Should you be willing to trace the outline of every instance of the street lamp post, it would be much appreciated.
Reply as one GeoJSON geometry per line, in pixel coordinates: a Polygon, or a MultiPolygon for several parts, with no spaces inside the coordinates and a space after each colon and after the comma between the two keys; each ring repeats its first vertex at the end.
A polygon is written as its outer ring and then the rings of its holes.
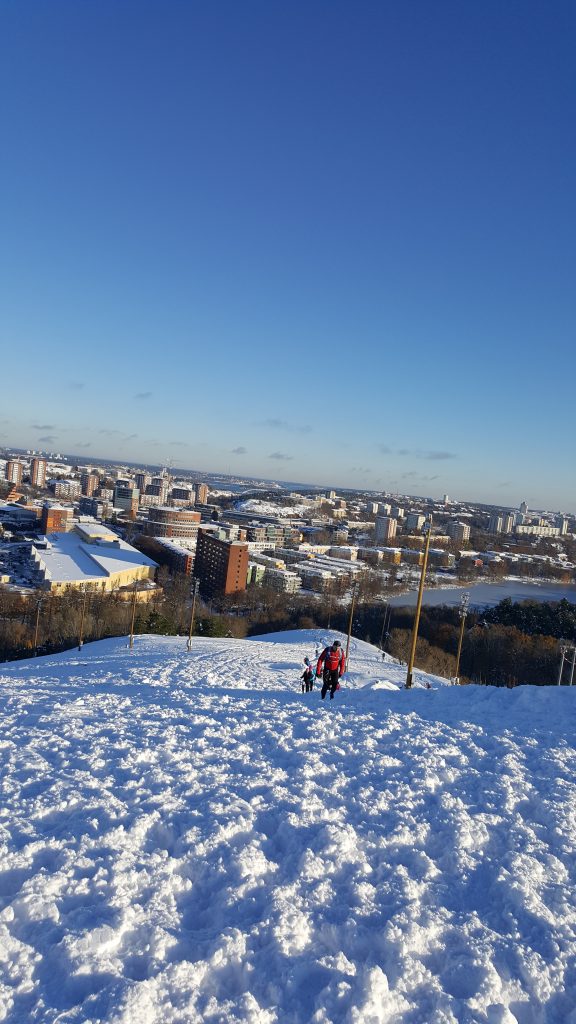
{"type": "Polygon", "coordinates": [[[133,588],[132,599],[131,619],[130,632],[129,648],[133,650],[134,644],[134,626],[135,622],[137,585],[135,580],[133,588]]]}
{"type": "Polygon", "coordinates": [[[195,577],[192,584],[192,603],[189,624],[189,629],[187,645],[187,650],[190,651],[192,647],[192,639],[194,622],[196,599],[199,587],[199,580],[195,577]]]}
{"type": "Polygon", "coordinates": [[[352,587],[352,596],[349,619],[346,653],[346,670],[348,670],[350,641],[352,628],[354,609],[355,603],[359,588],[359,584],[355,582],[352,587]]]}
{"type": "Polygon", "coordinates": [[[413,677],[413,668],[414,664],[419,622],[428,557],[432,524],[432,516],[430,516],[427,524],[426,539],[418,593],[411,647],[407,671],[405,687],[408,689],[412,687],[413,677]]]}
{"type": "Polygon", "coordinates": [[[469,599],[470,593],[466,592],[462,595],[459,615],[461,620],[458,644],[456,661],[456,665],[454,681],[455,686],[459,683],[459,669],[464,630],[465,622],[468,611],[469,599]]]}
{"type": "Polygon", "coordinates": [[[85,617],[87,598],[87,592],[84,588],[83,596],[83,600],[81,610],[81,614],[78,645],[78,650],[81,651],[83,644],[83,638],[85,617]]]}
{"type": "Polygon", "coordinates": [[[37,656],[38,641],[39,633],[39,626],[40,614],[43,598],[40,598],[37,603],[35,621],[34,637],[33,642],[34,656],[37,656]]]}
{"type": "Polygon", "coordinates": [[[572,658],[569,685],[572,686],[573,684],[574,675],[576,663],[576,643],[572,649],[572,658]]]}

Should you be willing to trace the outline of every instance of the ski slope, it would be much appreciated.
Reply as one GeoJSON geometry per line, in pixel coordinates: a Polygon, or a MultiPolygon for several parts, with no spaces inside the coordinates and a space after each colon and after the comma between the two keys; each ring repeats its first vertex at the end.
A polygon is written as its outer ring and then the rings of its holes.
{"type": "Polygon", "coordinates": [[[2,801],[0,824],[0,1020],[18,1024],[187,1024],[191,1022],[282,1024],[576,1024],[576,803],[575,764],[576,688],[453,688],[417,672],[418,687],[404,691],[405,670],[361,641],[352,641],[349,681],[332,702],[300,691],[301,660],[338,634],[300,631],[241,641],[194,638],[190,653],[183,638],[137,637],[132,652],[121,639],[103,641],[63,655],[0,665],[2,801]]]}

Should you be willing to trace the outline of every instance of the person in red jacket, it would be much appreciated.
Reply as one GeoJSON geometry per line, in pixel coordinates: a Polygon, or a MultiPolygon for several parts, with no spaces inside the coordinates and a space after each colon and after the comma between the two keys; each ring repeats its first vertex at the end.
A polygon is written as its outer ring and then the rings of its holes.
{"type": "Polygon", "coordinates": [[[346,660],[344,652],[341,648],[340,641],[335,640],[331,647],[326,647],[322,652],[318,660],[316,671],[316,678],[322,676],[323,682],[321,693],[321,698],[325,699],[326,694],[330,688],[330,699],[333,699],[335,691],[338,687],[339,679],[344,673],[346,660]]]}

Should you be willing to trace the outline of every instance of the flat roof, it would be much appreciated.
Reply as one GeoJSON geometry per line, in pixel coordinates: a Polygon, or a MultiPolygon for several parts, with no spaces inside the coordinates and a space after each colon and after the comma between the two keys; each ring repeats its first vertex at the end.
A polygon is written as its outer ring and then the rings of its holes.
{"type": "Polygon", "coordinates": [[[100,582],[117,573],[139,566],[157,567],[157,563],[118,538],[111,542],[107,540],[97,540],[87,544],[79,532],[73,531],[69,533],[52,533],[45,536],[48,543],[46,549],[37,549],[40,564],[45,568],[47,579],[53,582],[100,582]]]}

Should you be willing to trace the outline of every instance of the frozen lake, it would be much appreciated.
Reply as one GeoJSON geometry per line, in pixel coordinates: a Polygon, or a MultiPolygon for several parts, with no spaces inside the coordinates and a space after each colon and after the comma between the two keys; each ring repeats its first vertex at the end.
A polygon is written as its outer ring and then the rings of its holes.
{"type": "MultiPolygon", "coordinates": [[[[483,583],[465,587],[424,589],[423,604],[432,606],[443,605],[455,606],[459,605],[463,593],[468,592],[470,596],[470,606],[477,607],[493,606],[509,596],[514,601],[530,600],[541,601],[558,601],[564,598],[576,605],[576,586],[550,583],[523,583],[515,581],[505,581],[498,583],[483,583]]],[[[390,605],[394,607],[407,606],[415,606],[417,597],[417,587],[413,591],[390,599],[390,605]]]]}

